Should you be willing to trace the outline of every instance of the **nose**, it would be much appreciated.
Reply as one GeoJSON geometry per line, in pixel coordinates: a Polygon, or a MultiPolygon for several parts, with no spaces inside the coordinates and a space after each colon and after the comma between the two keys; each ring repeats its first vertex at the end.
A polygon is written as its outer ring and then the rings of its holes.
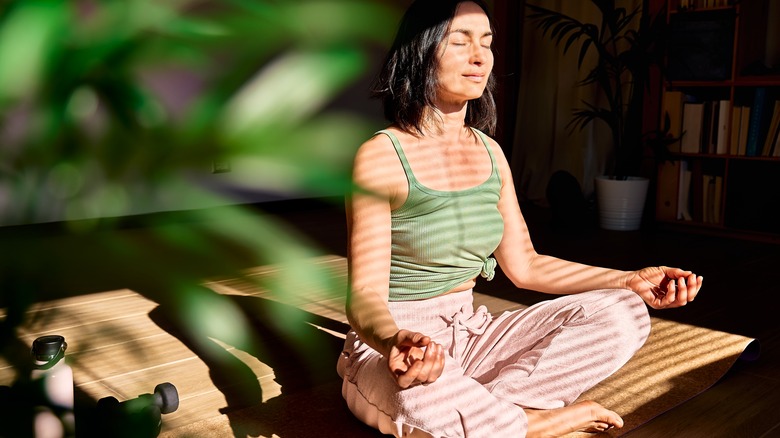
{"type": "Polygon", "coordinates": [[[490,55],[490,49],[482,46],[478,44],[475,44],[471,56],[471,63],[477,66],[482,66],[486,61],[486,60],[490,55]]]}

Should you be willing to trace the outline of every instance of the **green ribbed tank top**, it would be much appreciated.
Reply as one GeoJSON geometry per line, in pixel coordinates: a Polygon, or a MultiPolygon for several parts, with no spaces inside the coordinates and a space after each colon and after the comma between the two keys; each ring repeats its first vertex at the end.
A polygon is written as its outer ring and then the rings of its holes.
{"type": "Polygon", "coordinates": [[[408,196],[405,203],[391,212],[391,259],[389,293],[389,301],[401,301],[431,298],[444,293],[480,275],[489,280],[493,278],[496,262],[491,255],[502,239],[504,227],[503,220],[497,206],[500,197],[501,181],[497,164],[484,133],[474,129],[487,149],[492,165],[491,176],[480,185],[460,191],[442,191],[430,189],[419,182],[413,173],[397,137],[387,130],[379,131],[390,138],[404,168],[409,186],[408,196]]]}

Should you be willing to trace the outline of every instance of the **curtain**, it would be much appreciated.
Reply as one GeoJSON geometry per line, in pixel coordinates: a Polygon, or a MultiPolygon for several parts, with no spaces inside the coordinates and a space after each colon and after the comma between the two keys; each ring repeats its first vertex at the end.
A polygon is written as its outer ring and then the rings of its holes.
{"type": "MultiPolygon", "coordinates": [[[[582,101],[597,102],[599,94],[595,86],[582,87],[578,83],[590,69],[587,58],[581,69],[576,68],[580,45],[574,44],[564,56],[563,45],[558,46],[533,23],[527,21],[523,27],[522,56],[516,123],[511,155],[511,163],[519,200],[547,205],[545,194],[550,175],[559,170],[567,171],[577,178],[585,196],[590,196],[594,189],[594,177],[603,174],[611,151],[611,138],[607,126],[601,122],[590,123],[583,129],[567,127],[572,115],[572,110],[583,106],[582,101]]],[[[600,12],[591,2],[563,0],[526,0],[526,3],[538,5],[578,18],[582,22],[600,23],[600,12]]],[[[641,0],[627,0],[624,6],[628,11],[641,4],[641,0]]]]}

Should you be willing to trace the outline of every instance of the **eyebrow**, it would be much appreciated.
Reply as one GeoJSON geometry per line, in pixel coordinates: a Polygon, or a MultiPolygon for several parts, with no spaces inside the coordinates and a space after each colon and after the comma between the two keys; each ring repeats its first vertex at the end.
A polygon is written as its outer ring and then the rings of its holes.
{"type": "MultiPolygon", "coordinates": [[[[464,34],[469,37],[473,35],[473,31],[466,29],[454,29],[449,33],[451,34],[456,33],[460,33],[464,34]]],[[[489,31],[482,34],[482,38],[490,36],[494,36],[492,31],[489,31]]]]}

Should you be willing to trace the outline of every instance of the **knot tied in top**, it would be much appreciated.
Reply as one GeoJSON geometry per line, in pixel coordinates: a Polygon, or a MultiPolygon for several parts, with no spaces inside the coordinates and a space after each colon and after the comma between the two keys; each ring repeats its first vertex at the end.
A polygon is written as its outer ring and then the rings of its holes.
{"type": "Polygon", "coordinates": [[[488,281],[491,281],[494,277],[497,264],[496,260],[492,257],[488,257],[483,264],[482,269],[480,275],[488,281]]]}

